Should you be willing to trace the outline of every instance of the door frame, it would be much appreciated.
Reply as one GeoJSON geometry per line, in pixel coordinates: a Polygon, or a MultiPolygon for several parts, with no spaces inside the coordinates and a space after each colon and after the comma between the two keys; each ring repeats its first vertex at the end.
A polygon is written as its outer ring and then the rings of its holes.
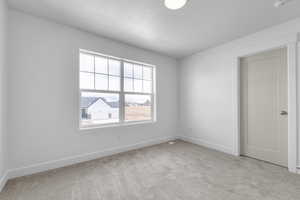
{"type": "Polygon", "coordinates": [[[297,131],[298,133],[297,116],[298,107],[297,104],[297,55],[298,57],[297,50],[297,46],[298,46],[297,42],[292,42],[287,44],[275,47],[263,49],[258,51],[255,51],[245,55],[241,55],[237,57],[236,61],[237,61],[237,102],[236,115],[237,119],[235,141],[234,140],[235,146],[234,154],[237,156],[241,156],[241,128],[240,123],[241,113],[241,91],[240,93],[241,87],[241,75],[240,77],[241,69],[240,71],[241,65],[241,58],[268,51],[281,48],[286,48],[287,50],[288,80],[288,114],[289,112],[288,119],[288,169],[290,172],[297,173],[298,155],[297,151],[299,150],[297,146],[298,142],[297,131]]]}

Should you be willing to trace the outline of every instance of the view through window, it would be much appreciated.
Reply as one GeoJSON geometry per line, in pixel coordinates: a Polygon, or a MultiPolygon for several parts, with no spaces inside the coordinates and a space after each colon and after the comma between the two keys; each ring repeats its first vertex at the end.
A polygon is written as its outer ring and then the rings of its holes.
{"type": "Polygon", "coordinates": [[[80,119],[81,127],[85,127],[109,124],[120,124],[128,122],[132,122],[153,121],[153,112],[154,107],[153,103],[154,99],[153,89],[154,81],[154,73],[155,67],[137,62],[129,61],[86,51],[80,51],[80,89],[81,93],[80,102],[80,119]]]}

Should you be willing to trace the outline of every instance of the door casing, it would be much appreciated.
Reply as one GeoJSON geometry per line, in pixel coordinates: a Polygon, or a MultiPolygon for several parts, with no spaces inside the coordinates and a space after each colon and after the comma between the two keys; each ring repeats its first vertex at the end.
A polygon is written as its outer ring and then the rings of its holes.
{"type": "Polygon", "coordinates": [[[286,167],[288,164],[288,139],[288,115],[280,115],[280,111],[287,110],[287,48],[280,48],[250,56],[241,59],[241,99],[243,104],[241,106],[241,151],[242,155],[251,157],[269,162],[286,167]],[[254,113],[260,113],[256,116],[253,116],[254,113]]]}
{"type": "Polygon", "coordinates": [[[240,82],[241,74],[241,58],[272,50],[282,48],[287,48],[288,82],[288,114],[289,112],[288,121],[288,170],[293,173],[297,173],[298,154],[297,153],[298,148],[297,147],[297,141],[298,139],[297,134],[298,130],[297,119],[297,109],[298,111],[297,102],[297,51],[298,42],[292,42],[287,44],[275,47],[269,48],[243,55],[239,55],[237,58],[237,75],[236,79],[237,83],[237,102],[236,115],[237,119],[236,128],[236,132],[234,140],[235,147],[234,148],[234,153],[237,157],[241,155],[241,127],[240,123],[241,115],[241,91],[240,93],[241,87],[241,80],[240,82]]]}

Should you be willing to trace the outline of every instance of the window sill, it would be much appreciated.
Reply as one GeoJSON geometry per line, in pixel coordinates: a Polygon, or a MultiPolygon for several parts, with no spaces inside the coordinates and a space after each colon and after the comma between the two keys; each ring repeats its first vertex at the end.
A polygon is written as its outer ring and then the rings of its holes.
{"type": "Polygon", "coordinates": [[[105,124],[101,125],[87,126],[80,126],[79,129],[80,131],[89,130],[99,129],[108,128],[120,127],[129,126],[136,126],[138,125],[153,124],[157,122],[153,120],[149,120],[147,121],[136,121],[120,123],[105,124]]]}

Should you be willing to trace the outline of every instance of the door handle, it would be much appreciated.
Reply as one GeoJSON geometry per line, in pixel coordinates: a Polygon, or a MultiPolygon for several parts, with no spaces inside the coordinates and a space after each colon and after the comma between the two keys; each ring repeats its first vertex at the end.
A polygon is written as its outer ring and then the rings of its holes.
{"type": "Polygon", "coordinates": [[[283,111],[280,112],[280,115],[288,115],[288,112],[283,110],[283,111]]]}

